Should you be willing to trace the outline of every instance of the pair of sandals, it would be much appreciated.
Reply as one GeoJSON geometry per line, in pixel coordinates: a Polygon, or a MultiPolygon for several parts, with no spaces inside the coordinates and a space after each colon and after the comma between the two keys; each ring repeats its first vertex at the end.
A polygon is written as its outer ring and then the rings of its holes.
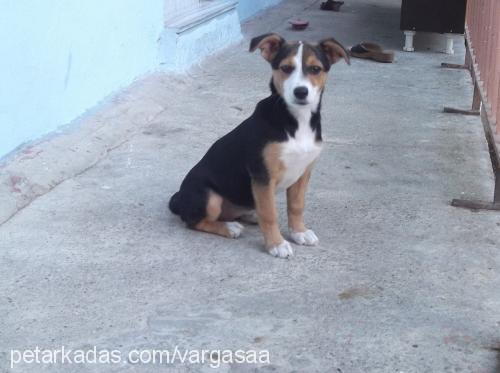
{"type": "Polygon", "coordinates": [[[384,51],[380,45],[373,43],[367,42],[363,42],[350,48],[350,55],[357,58],[370,59],[379,62],[388,63],[392,63],[394,60],[394,52],[390,51],[384,51]]]}

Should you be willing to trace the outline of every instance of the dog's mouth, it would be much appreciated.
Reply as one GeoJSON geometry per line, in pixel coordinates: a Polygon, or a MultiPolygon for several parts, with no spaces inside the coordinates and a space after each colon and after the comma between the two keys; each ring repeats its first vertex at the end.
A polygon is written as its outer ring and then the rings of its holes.
{"type": "Polygon", "coordinates": [[[295,104],[300,105],[307,105],[309,102],[305,99],[295,99],[294,102],[295,104]]]}

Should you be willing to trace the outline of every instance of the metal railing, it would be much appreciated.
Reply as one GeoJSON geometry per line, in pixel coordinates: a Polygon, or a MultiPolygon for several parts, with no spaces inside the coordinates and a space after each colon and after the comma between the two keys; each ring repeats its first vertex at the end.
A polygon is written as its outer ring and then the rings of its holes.
{"type": "Polygon", "coordinates": [[[489,120],[491,126],[495,126],[495,133],[500,134],[499,112],[500,108],[500,0],[469,0],[467,5],[466,20],[466,35],[468,46],[468,52],[466,63],[473,72],[474,82],[477,86],[481,100],[489,120]]]}
{"type": "Polygon", "coordinates": [[[480,115],[488,144],[495,182],[493,202],[456,199],[452,201],[452,206],[474,209],[500,210],[500,69],[500,0],[467,0],[465,37],[467,47],[466,49],[465,65],[442,64],[442,67],[465,68],[470,71],[474,85],[474,91],[471,110],[463,110],[444,107],[446,112],[452,112],[466,114],[480,115]]]}

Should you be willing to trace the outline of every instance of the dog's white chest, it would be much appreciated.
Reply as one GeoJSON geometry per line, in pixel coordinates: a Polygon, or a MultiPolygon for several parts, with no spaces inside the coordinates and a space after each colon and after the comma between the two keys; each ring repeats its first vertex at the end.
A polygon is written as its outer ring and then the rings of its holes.
{"type": "Polygon", "coordinates": [[[316,134],[312,130],[308,122],[299,125],[294,137],[289,137],[288,141],[284,142],[282,145],[281,160],[285,169],[283,176],[278,185],[278,188],[282,189],[286,189],[296,182],[304,173],[306,171],[307,167],[311,165],[319,155],[321,151],[321,143],[316,141],[316,134]]]}

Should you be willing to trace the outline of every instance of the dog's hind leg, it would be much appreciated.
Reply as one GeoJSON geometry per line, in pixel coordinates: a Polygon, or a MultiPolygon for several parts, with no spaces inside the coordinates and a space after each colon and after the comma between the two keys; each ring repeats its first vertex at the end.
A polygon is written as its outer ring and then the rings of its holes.
{"type": "Polygon", "coordinates": [[[255,210],[251,208],[238,206],[232,203],[225,198],[222,203],[222,210],[220,215],[219,220],[226,221],[233,221],[238,220],[245,223],[252,224],[258,224],[258,219],[255,210]]]}
{"type": "Polygon", "coordinates": [[[239,237],[244,227],[239,222],[224,222],[217,220],[221,217],[223,199],[221,196],[212,191],[209,191],[206,206],[206,216],[192,228],[205,232],[219,235],[230,238],[235,238],[239,237]]]}
{"type": "Polygon", "coordinates": [[[248,224],[257,225],[258,223],[258,217],[256,211],[251,211],[249,212],[244,214],[239,217],[239,220],[243,222],[248,224]]]}

